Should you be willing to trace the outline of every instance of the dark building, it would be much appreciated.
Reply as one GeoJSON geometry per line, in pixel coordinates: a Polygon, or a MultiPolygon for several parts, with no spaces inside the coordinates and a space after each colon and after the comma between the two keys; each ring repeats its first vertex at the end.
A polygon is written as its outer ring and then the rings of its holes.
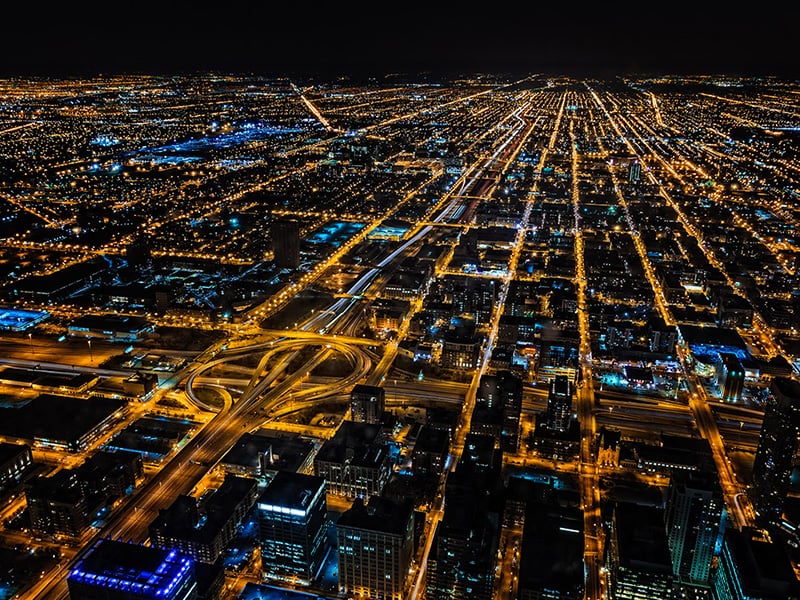
{"type": "Polygon", "coordinates": [[[315,476],[282,471],[274,477],[257,502],[263,573],[265,577],[309,584],[317,578],[329,548],[326,539],[328,525],[327,508],[324,479],[315,476]]]}
{"type": "Polygon", "coordinates": [[[449,451],[450,435],[445,431],[423,425],[414,445],[412,453],[412,468],[415,474],[428,475],[441,475],[445,467],[449,451]]]}
{"type": "Polygon", "coordinates": [[[94,396],[89,400],[62,395],[42,394],[21,405],[10,408],[0,407],[0,435],[4,435],[7,439],[17,439],[26,441],[39,447],[61,449],[71,452],[77,452],[85,450],[105,432],[125,415],[127,403],[121,400],[94,396]]]}
{"type": "Polygon", "coordinates": [[[580,427],[578,421],[572,419],[572,396],[573,390],[571,381],[565,375],[557,375],[550,383],[546,412],[536,415],[536,426],[534,434],[534,447],[540,456],[556,459],[567,460],[576,456],[580,448],[580,427]]]}
{"type": "Polygon", "coordinates": [[[443,368],[452,369],[472,369],[477,367],[483,338],[475,331],[474,324],[452,328],[444,333],[440,363],[443,368]]]}
{"type": "Polygon", "coordinates": [[[137,453],[125,451],[117,451],[113,452],[99,451],[86,460],[76,471],[79,480],[79,484],[87,495],[101,495],[109,499],[121,498],[130,492],[144,473],[142,457],[137,453]]]}
{"type": "Polygon", "coordinates": [[[360,498],[341,516],[337,523],[339,586],[341,591],[349,595],[398,600],[405,598],[405,589],[413,552],[414,512],[410,501],[397,502],[374,495],[366,505],[360,498]]]}
{"type": "Polygon", "coordinates": [[[516,374],[510,371],[502,370],[493,375],[482,375],[476,397],[476,403],[471,422],[471,429],[477,433],[495,434],[498,438],[503,451],[513,453],[517,451],[519,439],[519,424],[521,412],[523,388],[522,379],[516,374]],[[496,423],[499,425],[497,432],[486,427],[496,423]]]}
{"type": "Polygon", "coordinates": [[[274,263],[278,266],[284,268],[295,268],[299,266],[300,262],[300,222],[290,219],[276,219],[271,224],[270,231],[274,255],[274,263]]]}
{"type": "Polygon", "coordinates": [[[665,531],[663,509],[633,504],[621,503],[614,508],[611,525],[606,544],[606,564],[609,570],[610,580],[610,597],[620,600],[640,600],[644,598],[671,598],[673,593],[673,577],[671,560],[665,531]]]}
{"type": "Polygon", "coordinates": [[[220,463],[227,472],[269,480],[278,472],[282,470],[309,474],[313,474],[314,443],[295,437],[283,437],[261,432],[243,434],[234,446],[225,454],[220,463]]]}
{"type": "Polygon", "coordinates": [[[33,462],[31,450],[29,446],[25,444],[14,444],[2,442],[0,445],[0,488],[4,488],[20,481],[21,477],[33,462]]]}
{"type": "Polygon", "coordinates": [[[668,475],[677,470],[700,471],[712,471],[716,468],[711,447],[707,439],[662,434],[658,445],[624,442],[623,447],[626,455],[626,459],[620,458],[621,465],[632,468],[637,468],[653,473],[668,475]]]}
{"type": "Polygon", "coordinates": [[[556,376],[550,385],[547,404],[545,424],[550,431],[564,432],[568,430],[572,414],[572,385],[568,378],[564,376],[556,376]]]}
{"type": "Polygon", "coordinates": [[[350,409],[351,419],[356,422],[375,424],[380,424],[382,419],[382,415],[385,409],[385,391],[383,387],[358,384],[351,390],[350,403],[350,409]]]}
{"type": "Polygon", "coordinates": [[[563,506],[529,501],[525,514],[522,542],[520,550],[519,582],[517,596],[518,600],[582,600],[584,589],[584,559],[583,513],[578,506],[563,506]]]}
{"type": "Polygon", "coordinates": [[[63,470],[50,477],[39,477],[26,484],[26,496],[32,532],[42,535],[54,535],[79,539],[92,522],[91,516],[98,506],[88,498],[80,486],[76,470],[63,470]]]}
{"type": "Polygon", "coordinates": [[[154,545],[163,548],[172,548],[201,562],[212,564],[220,557],[224,549],[236,535],[237,528],[255,502],[257,495],[257,480],[227,475],[222,484],[204,503],[201,512],[195,499],[190,496],[181,496],[167,509],[159,511],[159,515],[149,526],[150,537],[154,545]]]}
{"type": "Polygon", "coordinates": [[[193,561],[174,550],[159,549],[107,539],[103,539],[96,542],[77,562],[67,578],[70,600],[192,600],[198,597],[198,592],[193,561]]]}
{"type": "Polygon", "coordinates": [[[746,328],[751,327],[754,313],[753,308],[748,300],[740,296],[733,294],[728,294],[719,299],[717,307],[717,322],[720,327],[735,327],[746,328]]]}
{"type": "Polygon", "coordinates": [[[459,463],[459,470],[463,470],[470,469],[477,473],[486,474],[497,474],[502,464],[503,450],[495,448],[495,441],[494,437],[474,433],[470,433],[465,436],[464,445],[459,463]]]}
{"type": "Polygon", "coordinates": [[[325,479],[328,493],[354,498],[359,497],[364,498],[374,495],[379,495],[388,481],[391,471],[389,450],[386,446],[375,441],[381,426],[344,420],[334,436],[323,444],[314,460],[314,470],[316,475],[325,479]]]}
{"type": "Polygon", "coordinates": [[[741,400],[744,384],[744,368],[736,355],[731,353],[720,352],[719,355],[719,361],[717,365],[716,381],[719,388],[722,400],[729,402],[737,402],[741,400]]]}
{"type": "Polygon", "coordinates": [[[159,381],[158,376],[154,373],[138,373],[134,373],[123,381],[123,390],[126,395],[142,399],[148,398],[158,386],[159,381]]]}
{"type": "Polygon", "coordinates": [[[712,599],[717,600],[797,600],[800,596],[800,587],[791,562],[783,545],[758,538],[751,529],[736,530],[730,527],[725,532],[717,567],[712,580],[712,599]]]}
{"type": "Polygon", "coordinates": [[[710,472],[688,471],[675,470],[672,474],[666,508],[665,523],[669,548],[672,560],[673,573],[679,583],[705,587],[708,586],[714,552],[720,530],[724,505],[724,500],[717,476],[710,472]]]}
{"type": "Polygon", "coordinates": [[[430,600],[447,600],[491,598],[494,579],[494,570],[499,542],[501,509],[493,505],[492,499],[501,495],[490,493],[491,478],[480,474],[471,468],[463,469],[460,463],[458,469],[448,475],[445,497],[445,515],[437,525],[429,556],[426,577],[427,590],[426,597],[430,600]]]}
{"type": "Polygon", "coordinates": [[[789,378],[777,377],[772,380],[753,467],[752,499],[758,523],[766,526],[780,523],[783,505],[787,492],[794,458],[798,448],[798,435],[800,435],[800,383],[789,378]]]}

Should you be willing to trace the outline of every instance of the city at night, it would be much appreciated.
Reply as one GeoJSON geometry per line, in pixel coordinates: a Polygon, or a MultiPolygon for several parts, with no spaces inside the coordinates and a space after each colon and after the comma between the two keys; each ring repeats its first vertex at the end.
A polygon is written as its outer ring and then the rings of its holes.
{"type": "Polygon", "coordinates": [[[12,8],[0,52],[0,600],[800,600],[800,76],[790,14],[714,14],[710,8],[650,14],[633,2],[610,7],[480,8],[406,7],[396,15],[295,7],[122,7],[63,7],[35,16],[12,8]]]}

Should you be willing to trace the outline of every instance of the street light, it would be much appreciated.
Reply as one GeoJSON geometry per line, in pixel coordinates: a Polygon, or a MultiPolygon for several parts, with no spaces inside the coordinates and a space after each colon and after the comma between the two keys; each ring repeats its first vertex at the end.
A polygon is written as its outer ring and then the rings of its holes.
{"type": "Polygon", "coordinates": [[[90,355],[90,364],[93,364],[93,356],[91,340],[90,337],[87,341],[90,355]]]}

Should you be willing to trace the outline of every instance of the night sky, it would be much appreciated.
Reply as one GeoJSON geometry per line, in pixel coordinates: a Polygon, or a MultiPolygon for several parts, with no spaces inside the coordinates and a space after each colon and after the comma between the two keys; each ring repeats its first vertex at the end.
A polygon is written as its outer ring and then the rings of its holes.
{"type": "Polygon", "coordinates": [[[3,8],[4,27],[0,39],[0,75],[89,75],[127,72],[172,73],[203,71],[267,74],[379,75],[391,72],[466,72],[475,71],[593,75],[636,73],[733,73],[800,77],[797,40],[798,5],[781,10],[776,2],[755,2],[747,12],[709,7],[707,2],[662,2],[663,12],[656,12],[655,2],[596,2],[587,6],[576,2],[487,2],[480,11],[468,11],[464,3],[418,2],[394,3],[374,2],[361,9],[342,2],[324,2],[324,9],[316,9],[318,2],[238,1],[218,2],[211,8],[198,7],[191,2],[62,2],[60,7],[44,7],[34,1],[3,8]]]}

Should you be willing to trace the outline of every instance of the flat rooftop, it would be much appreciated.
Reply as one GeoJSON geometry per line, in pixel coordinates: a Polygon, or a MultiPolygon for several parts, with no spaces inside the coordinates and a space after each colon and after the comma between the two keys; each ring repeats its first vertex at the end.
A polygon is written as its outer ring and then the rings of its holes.
{"type": "Polygon", "coordinates": [[[269,506],[292,510],[298,510],[304,513],[314,504],[320,494],[325,495],[325,479],[321,477],[285,471],[280,471],[275,476],[261,495],[258,501],[259,506],[269,506]]]}
{"type": "Polygon", "coordinates": [[[110,590],[117,590],[121,594],[132,588],[143,594],[165,598],[178,580],[186,578],[192,566],[192,560],[179,554],[176,550],[165,550],[106,539],[98,541],[82,559],[80,559],[69,575],[68,580],[72,582],[92,585],[110,590]]]}
{"type": "Polygon", "coordinates": [[[99,397],[93,397],[88,400],[66,396],[43,394],[16,408],[0,408],[0,434],[13,438],[28,439],[38,439],[68,443],[77,441],[117,411],[127,406],[125,401],[99,397]]]}

